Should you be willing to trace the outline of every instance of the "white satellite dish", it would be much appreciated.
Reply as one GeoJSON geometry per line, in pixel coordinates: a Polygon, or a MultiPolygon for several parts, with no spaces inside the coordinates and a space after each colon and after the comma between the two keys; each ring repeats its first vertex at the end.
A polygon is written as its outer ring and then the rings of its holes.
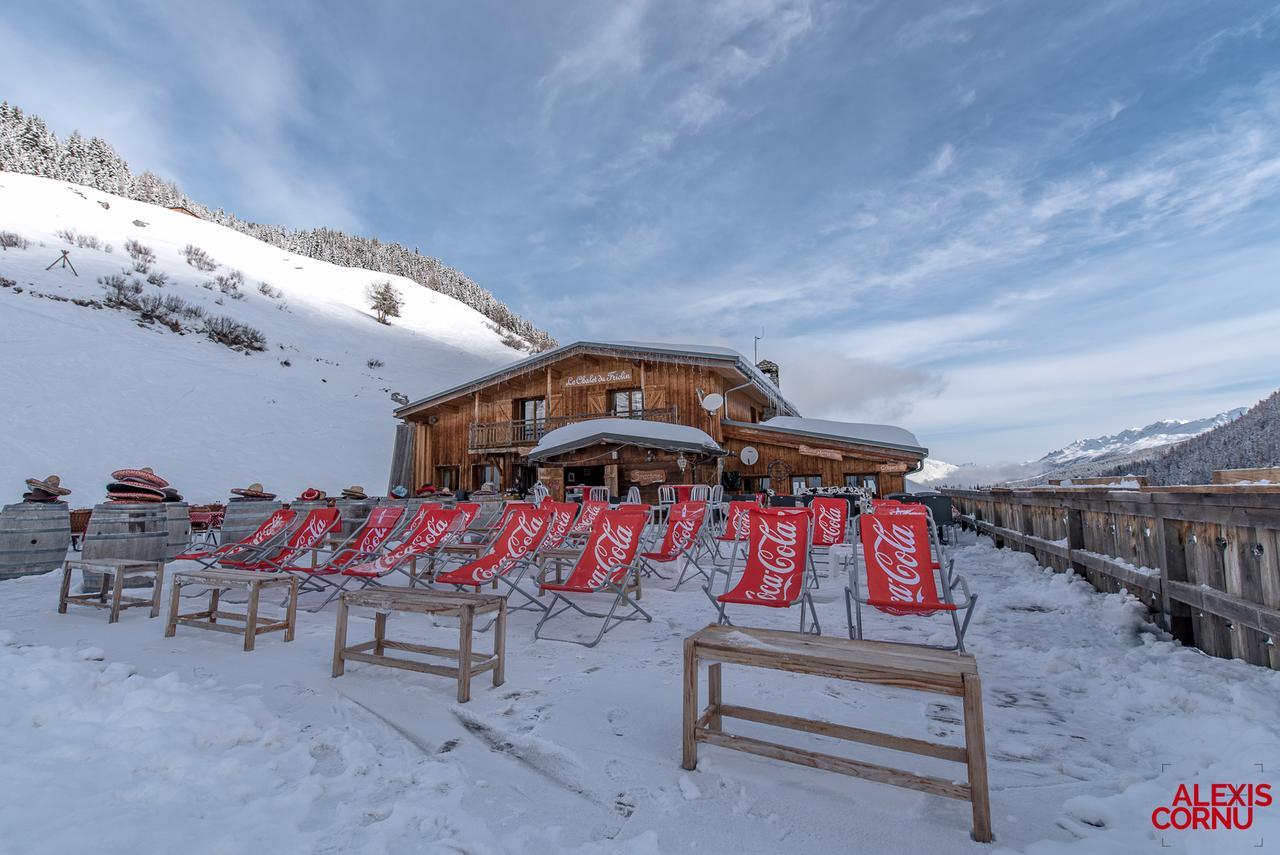
{"type": "Polygon", "coordinates": [[[759,453],[753,446],[745,446],[740,450],[738,455],[743,464],[750,466],[755,464],[759,459],[759,453]]]}
{"type": "Polygon", "coordinates": [[[713,413],[721,408],[724,403],[724,397],[716,392],[702,397],[701,404],[709,413],[713,413]]]}

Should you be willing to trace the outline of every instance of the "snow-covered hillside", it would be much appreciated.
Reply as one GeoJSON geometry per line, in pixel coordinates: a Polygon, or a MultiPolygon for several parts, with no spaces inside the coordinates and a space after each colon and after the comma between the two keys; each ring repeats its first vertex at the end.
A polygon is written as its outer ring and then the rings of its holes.
{"type": "Polygon", "coordinates": [[[937,482],[942,482],[959,468],[957,465],[931,458],[926,458],[923,462],[921,471],[912,475],[907,478],[909,487],[921,487],[937,482]]]}
{"type": "Polygon", "coordinates": [[[1241,407],[1207,418],[1192,420],[1163,420],[1138,428],[1132,428],[1110,435],[1078,440],[1041,458],[1040,462],[1046,471],[1070,464],[1084,462],[1102,462],[1138,452],[1151,450],[1184,441],[1221,425],[1234,421],[1248,409],[1241,407]]]}
{"type": "Polygon", "coordinates": [[[228,488],[256,480],[289,498],[310,484],[332,492],[355,482],[377,493],[385,490],[394,427],[392,391],[417,396],[519,359],[482,315],[457,301],[403,278],[330,264],[294,255],[211,222],[68,183],[13,173],[0,173],[0,232],[14,232],[30,244],[0,252],[0,277],[15,284],[0,288],[0,394],[7,405],[0,415],[0,501],[16,500],[23,478],[57,473],[72,490],[72,505],[86,506],[100,500],[112,469],[150,465],[195,501],[225,498],[228,488]],[[225,316],[262,331],[267,340],[265,352],[239,353],[194,331],[179,335],[159,323],[141,323],[137,312],[77,304],[107,297],[99,278],[121,273],[142,283],[143,296],[175,296],[213,316],[225,316]],[[367,307],[366,286],[389,278],[404,295],[403,315],[388,326],[378,324],[367,307]],[[168,275],[163,287],[134,272],[124,243],[132,238],[155,252],[152,271],[168,275]],[[189,243],[205,251],[220,267],[205,273],[188,264],[182,251],[189,243]],[[57,235],[66,228],[112,246],[113,251],[75,246],[57,235]],[[240,300],[220,291],[214,277],[243,273],[240,300]],[[79,275],[59,266],[45,270],[66,249],[79,275]]]}

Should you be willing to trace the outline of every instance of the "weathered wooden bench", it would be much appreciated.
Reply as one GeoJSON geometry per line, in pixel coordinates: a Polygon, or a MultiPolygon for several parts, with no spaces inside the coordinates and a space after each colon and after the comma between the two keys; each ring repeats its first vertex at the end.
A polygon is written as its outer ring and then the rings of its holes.
{"type": "Polygon", "coordinates": [[[109,623],[118,622],[121,611],[134,607],[149,606],[152,619],[159,614],[164,568],[164,562],[119,558],[101,558],[89,560],[77,559],[64,562],[60,589],[58,613],[66,614],[68,603],[109,609],[109,623]],[[71,575],[74,569],[101,574],[99,591],[70,595],[71,575]],[[154,578],[152,594],[147,598],[123,596],[126,577],[139,574],[152,574],[154,578]]]}
{"type": "Polygon", "coordinates": [[[683,769],[694,770],[697,763],[697,744],[701,742],[819,769],[972,802],[973,838],[981,843],[992,840],[980,681],[974,656],[908,645],[810,636],[786,631],[711,625],[686,638],[684,650],[683,769]],[[953,746],[723,702],[721,687],[722,663],[764,668],[960,697],[963,705],[965,745],[953,746]],[[722,725],[725,717],[765,724],[967,764],[967,784],[725,732],[722,725]],[[708,662],[708,705],[699,715],[698,690],[699,664],[708,662]]]}
{"type": "Polygon", "coordinates": [[[332,676],[337,677],[344,673],[346,660],[357,661],[454,678],[457,682],[457,701],[462,704],[470,700],[471,678],[492,669],[494,687],[502,685],[505,679],[505,639],[507,607],[506,597],[474,593],[389,587],[342,593],[337,612],[332,676]],[[391,640],[386,637],[387,616],[393,612],[438,616],[455,616],[459,618],[459,642],[457,650],[391,640]],[[353,606],[375,609],[374,640],[350,646],[346,645],[349,611],[353,606]],[[494,646],[491,654],[473,653],[473,630],[476,616],[497,612],[494,630],[494,646]],[[395,650],[448,659],[456,660],[456,666],[444,666],[407,658],[387,656],[385,650],[395,650]]]}
{"type": "Polygon", "coordinates": [[[244,635],[243,647],[246,652],[254,650],[257,636],[264,633],[283,630],[285,642],[293,641],[295,634],[298,579],[290,574],[281,572],[266,572],[226,569],[207,569],[178,572],[172,575],[170,605],[165,637],[175,636],[177,624],[196,628],[244,635]],[[281,620],[260,622],[259,607],[262,590],[285,587],[288,592],[285,617],[281,620]],[[179,614],[179,602],[182,588],[189,585],[209,587],[209,604],[207,609],[185,614],[179,614]],[[248,591],[248,601],[245,613],[226,611],[220,607],[222,591],[240,587],[248,591]],[[235,623],[218,623],[219,619],[235,623]]]}

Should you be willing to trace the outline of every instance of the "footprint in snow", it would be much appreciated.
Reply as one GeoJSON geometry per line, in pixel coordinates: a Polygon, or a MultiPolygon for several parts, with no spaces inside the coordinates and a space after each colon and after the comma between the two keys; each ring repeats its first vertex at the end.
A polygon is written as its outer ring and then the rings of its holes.
{"type": "Polygon", "coordinates": [[[609,711],[607,715],[607,719],[611,726],[613,733],[618,736],[624,735],[624,725],[629,716],[628,711],[622,708],[616,708],[609,711]]]}

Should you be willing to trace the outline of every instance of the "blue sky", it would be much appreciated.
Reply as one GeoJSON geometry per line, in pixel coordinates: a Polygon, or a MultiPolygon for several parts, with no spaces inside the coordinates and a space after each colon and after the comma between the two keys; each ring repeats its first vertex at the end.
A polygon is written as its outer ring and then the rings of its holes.
{"type": "Polygon", "coordinates": [[[748,352],[762,328],[761,354],[781,363],[783,388],[810,416],[893,421],[914,430],[941,460],[990,462],[1031,458],[1076,438],[1172,417],[1195,418],[1257,400],[1280,384],[1280,5],[1260,2],[823,2],[744,0],[720,2],[375,4],[15,3],[0,21],[0,96],[45,116],[60,134],[75,128],[110,139],[132,165],[174,177],[191,196],[261,221],[334,226],[419,247],[462,269],[563,339],[603,337],[720,343],[748,352]]]}

